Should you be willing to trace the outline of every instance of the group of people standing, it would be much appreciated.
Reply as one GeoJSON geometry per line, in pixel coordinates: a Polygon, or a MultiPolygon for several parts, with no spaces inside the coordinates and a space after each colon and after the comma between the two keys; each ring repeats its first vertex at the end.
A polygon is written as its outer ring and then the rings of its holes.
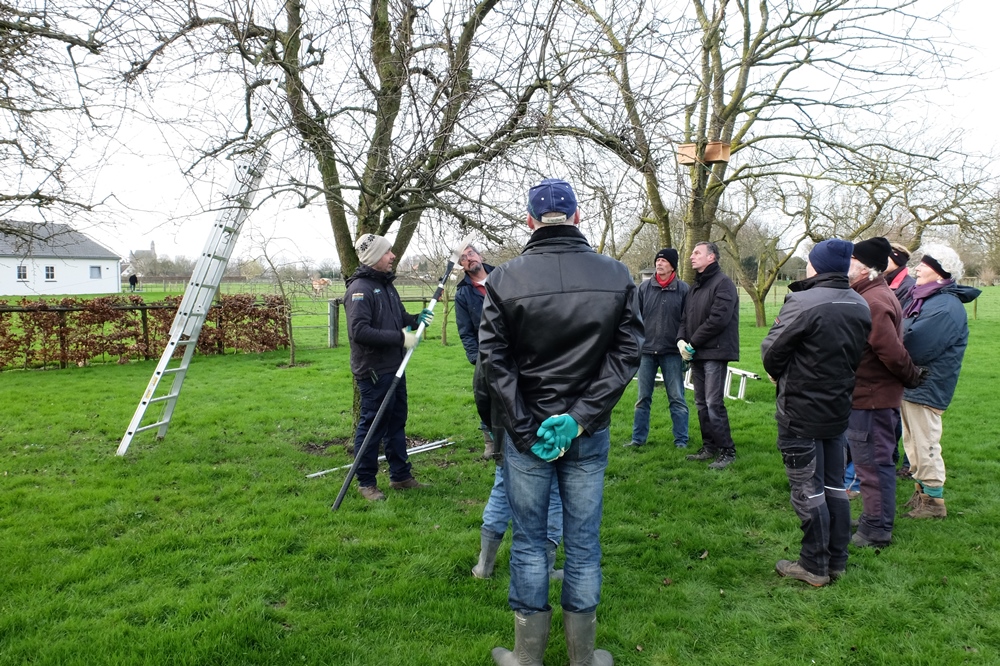
{"type": "MultiPolygon", "coordinates": [[[[456,319],[468,360],[474,365],[474,396],[484,436],[484,457],[497,459],[494,482],[484,514],[479,560],[471,572],[478,578],[490,577],[508,520],[512,523],[509,602],[515,616],[514,649],[494,648],[492,657],[499,665],[541,665],[551,626],[549,580],[561,579],[562,620],[571,666],[614,664],[610,653],[595,648],[596,614],[602,584],[600,537],[604,475],[609,456],[611,412],[637,372],[639,388],[630,447],[647,445],[655,374],[661,372],[669,402],[674,446],[688,447],[688,411],[682,376],[690,368],[703,446],[688,457],[719,471],[734,463],[736,453],[725,403],[728,362],[739,360],[738,290],[719,267],[719,249],[711,242],[697,243],[689,257],[696,276],[690,287],[677,277],[678,251],[667,247],[656,254],[654,276],[637,287],[623,264],[595,252],[578,228],[580,214],[572,187],[563,180],[546,179],[528,192],[527,223],[533,234],[519,257],[493,268],[472,245],[458,259],[465,273],[455,295],[456,319]],[[561,538],[566,556],[563,571],[554,570],[555,550],[561,538]]],[[[980,292],[958,284],[963,265],[947,246],[926,246],[912,286],[906,283],[906,250],[879,238],[855,243],[834,239],[818,243],[810,253],[805,279],[791,284],[784,304],[761,347],[764,368],[777,387],[778,444],[804,535],[799,559],[778,561],[777,573],[822,587],[845,572],[849,542],[859,547],[887,545],[891,539],[895,506],[895,451],[900,427],[915,486],[910,517],[944,517],[941,415],[953,395],[968,335],[964,304],[980,292]],[[845,450],[848,446],[861,479],[862,515],[853,538],[844,475],[845,450]]],[[[416,340],[411,330],[434,314],[407,315],[392,284],[392,255],[388,240],[368,233],[355,245],[362,265],[349,279],[346,297],[352,368],[361,391],[362,417],[355,439],[357,451],[386,395],[387,377],[416,340]]],[[[418,488],[405,453],[406,392],[401,381],[375,440],[385,440],[392,489],[418,488]]],[[[360,493],[368,500],[386,499],[375,484],[377,447],[358,471],[360,493]]]]}
{"type": "Polygon", "coordinates": [[[945,245],[929,244],[923,248],[910,294],[901,293],[900,273],[908,258],[904,249],[880,237],[856,243],[835,239],[820,242],[810,251],[805,279],[788,285],[790,291],[761,347],[764,369],[777,386],[778,444],[791,488],[791,503],[801,521],[803,536],[799,559],[777,561],[776,572],[820,588],[845,573],[849,543],[857,547],[883,547],[891,544],[896,508],[896,476],[893,455],[901,432],[916,490],[907,505],[909,519],[946,517],[943,489],[945,475],[941,449],[941,415],[952,399],[968,339],[967,317],[963,304],[979,296],[980,290],[958,284],[963,267],[956,253],[945,245]],[[844,485],[844,454],[848,446],[861,483],[862,512],[852,537],[850,504],[844,485]],[[893,264],[887,281],[885,271],[893,264]]]}

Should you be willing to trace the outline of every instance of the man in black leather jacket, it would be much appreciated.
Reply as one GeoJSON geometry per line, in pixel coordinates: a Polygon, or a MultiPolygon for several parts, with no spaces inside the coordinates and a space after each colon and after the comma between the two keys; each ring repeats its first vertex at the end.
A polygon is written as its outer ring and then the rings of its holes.
{"type": "Polygon", "coordinates": [[[515,649],[494,648],[493,657],[497,664],[539,664],[547,642],[552,611],[548,603],[549,580],[545,544],[551,477],[557,477],[563,501],[565,563],[562,601],[567,647],[572,662],[599,666],[613,663],[609,653],[594,649],[596,613],[601,585],[599,528],[602,512],[604,471],[608,462],[610,413],[638,368],[643,341],[643,329],[633,280],[623,264],[595,252],[576,227],[580,219],[575,195],[567,182],[549,178],[529,191],[528,224],[534,233],[520,256],[496,268],[487,280],[475,384],[476,403],[483,421],[491,425],[498,444],[504,447],[504,475],[514,523],[509,601],[515,613],[515,649]]]}

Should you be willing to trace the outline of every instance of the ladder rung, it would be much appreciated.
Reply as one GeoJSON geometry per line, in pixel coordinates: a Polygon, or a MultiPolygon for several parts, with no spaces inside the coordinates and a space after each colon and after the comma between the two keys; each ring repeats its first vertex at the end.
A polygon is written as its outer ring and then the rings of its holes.
{"type": "Polygon", "coordinates": [[[182,367],[179,367],[175,368],[169,368],[162,371],[162,374],[166,375],[169,374],[175,374],[179,372],[181,372],[185,370],[186,369],[182,367]]]}
{"type": "Polygon", "coordinates": [[[168,422],[166,421],[159,421],[159,422],[136,428],[134,432],[136,434],[148,430],[156,428],[168,422]]]}
{"type": "Polygon", "coordinates": [[[179,394],[177,393],[173,393],[168,395],[160,396],[156,397],[149,400],[148,403],[149,404],[157,403],[172,399],[176,399],[179,394]]]}

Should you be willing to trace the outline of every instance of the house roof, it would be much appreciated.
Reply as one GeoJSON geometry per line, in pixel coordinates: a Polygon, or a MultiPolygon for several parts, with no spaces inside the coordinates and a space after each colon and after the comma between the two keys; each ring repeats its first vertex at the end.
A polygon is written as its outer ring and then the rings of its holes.
{"type": "Polygon", "coordinates": [[[0,230],[0,256],[46,258],[62,258],[111,259],[120,260],[120,256],[65,224],[47,223],[25,223],[4,221],[4,225],[9,228],[18,228],[24,231],[22,236],[0,230]]]}

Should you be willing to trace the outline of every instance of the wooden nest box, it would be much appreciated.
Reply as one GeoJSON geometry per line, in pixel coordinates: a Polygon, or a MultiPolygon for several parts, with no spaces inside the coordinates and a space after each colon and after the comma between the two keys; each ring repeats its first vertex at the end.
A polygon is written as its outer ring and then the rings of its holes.
{"type": "MultiPolygon", "coordinates": [[[[703,161],[705,164],[724,163],[728,163],[731,153],[731,147],[729,143],[718,141],[711,141],[706,144],[705,152],[703,161]]],[[[692,165],[698,163],[697,154],[697,144],[691,143],[679,144],[677,153],[678,159],[678,163],[682,165],[692,165]]]]}

